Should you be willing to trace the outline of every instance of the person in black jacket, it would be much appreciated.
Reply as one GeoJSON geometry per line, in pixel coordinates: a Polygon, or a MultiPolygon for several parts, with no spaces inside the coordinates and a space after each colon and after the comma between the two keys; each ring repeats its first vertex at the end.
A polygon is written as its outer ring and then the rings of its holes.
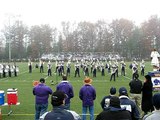
{"type": "Polygon", "coordinates": [[[97,116],[95,120],[132,120],[131,115],[127,110],[121,108],[120,105],[120,99],[116,96],[112,96],[110,100],[110,104],[109,109],[106,110],[108,111],[103,111],[99,114],[97,116]]]}
{"type": "Polygon", "coordinates": [[[135,78],[132,80],[131,80],[129,84],[130,88],[130,98],[134,101],[135,101],[136,104],[140,112],[141,109],[140,107],[141,105],[141,101],[142,97],[141,93],[142,89],[142,82],[143,81],[139,80],[139,74],[135,74],[135,78]]]}
{"type": "Polygon", "coordinates": [[[145,75],[145,78],[144,83],[142,89],[142,103],[141,107],[143,112],[144,112],[144,115],[148,113],[149,112],[153,111],[154,110],[152,102],[152,97],[153,93],[152,95],[153,87],[153,85],[151,80],[151,76],[149,75],[145,75]]]}
{"type": "Polygon", "coordinates": [[[116,93],[116,88],[115,87],[111,87],[110,90],[110,95],[106,96],[102,99],[101,103],[100,103],[103,110],[109,109],[108,108],[110,103],[110,99],[113,95],[114,97],[116,93]]]}

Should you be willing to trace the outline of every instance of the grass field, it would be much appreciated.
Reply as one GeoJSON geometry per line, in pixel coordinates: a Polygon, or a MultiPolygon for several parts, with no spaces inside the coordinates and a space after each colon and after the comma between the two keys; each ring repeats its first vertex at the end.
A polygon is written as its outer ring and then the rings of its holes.
{"type": "MultiPolygon", "coordinates": [[[[32,93],[33,86],[32,84],[34,80],[38,80],[42,77],[46,78],[47,76],[47,68],[45,63],[45,66],[44,73],[40,73],[38,69],[34,68],[32,72],[33,73],[29,73],[27,63],[17,63],[19,67],[20,71],[17,77],[11,76],[13,77],[1,78],[0,81],[0,89],[5,91],[5,95],[7,93],[7,89],[10,88],[18,88],[18,100],[21,104],[17,106],[10,106],[13,111],[13,113],[9,116],[6,114],[10,111],[8,106],[1,106],[2,112],[2,116],[3,120],[34,120],[34,115],[35,111],[34,107],[35,103],[34,101],[34,97],[32,93]]],[[[117,88],[117,92],[121,86],[125,86],[129,91],[129,87],[128,84],[131,79],[132,73],[131,69],[129,69],[128,64],[129,66],[130,62],[128,62],[126,68],[126,76],[120,76],[120,69],[119,72],[119,76],[120,77],[116,78],[116,82],[112,81],[111,82],[109,81],[110,77],[110,73],[109,75],[105,70],[105,76],[101,76],[101,74],[97,72],[97,77],[95,78],[90,77],[93,79],[93,83],[92,83],[96,90],[97,96],[96,100],[94,101],[95,111],[95,118],[98,113],[102,111],[101,107],[100,106],[100,102],[104,96],[109,94],[109,90],[111,86],[113,86],[117,88]]],[[[80,77],[75,78],[74,75],[74,71],[72,66],[71,74],[72,73],[70,77],[68,77],[68,79],[71,83],[73,85],[75,97],[71,100],[71,109],[75,111],[79,114],[81,114],[81,112],[82,106],[81,108],[82,103],[78,96],[79,91],[83,83],[84,76],[81,69],[81,77],[79,78],[80,77]]],[[[60,82],[61,78],[60,76],[56,77],[56,75],[52,74],[52,76],[47,78],[46,80],[46,84],[49,85],[55,92],[56,85],[51,85],[50,81],[53,80],[55,84],[56,82],[60,82]]],[[[145,72],[147,75],[148,71],[152,71],[152,68],[149,61],[144,64],[146,65],[145,72]]],[[[144,77],[140,75],[140,78],[143,82],[144,77]]],[[[49,110],[53,109],[49,103],[49,107],[48,111],[49,110]]],[[[52,72],[53,73],[55,67],[54,67],[53,65],[52,72]]],[[[6,100],[6,95],[5,97],[5,102],[6,100]]],[[[139,70],[140,72],[140,67],[139,70]]],[[[118,96],[118,91],[117,94],[118,96]]]]}

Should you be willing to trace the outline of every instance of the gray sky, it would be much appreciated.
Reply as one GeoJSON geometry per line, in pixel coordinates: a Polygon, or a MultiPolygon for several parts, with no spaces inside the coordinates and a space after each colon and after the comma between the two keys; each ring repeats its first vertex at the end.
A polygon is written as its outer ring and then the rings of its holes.
{"type": "Polygon", "coordinates": [[[30,25],[45,24],[49,24],[53,26],[58,26],[60,25],[62,21],[69,21],[73,22],[86,21],[95,22],[98,20],[105,20],[110,23],[113,19],[120,18],[125,18],[134,21],[137,25],[145,20],[146,20],[152,15],[153,15],[157,14],[159,18],[160,12],[160,0],[0,0],[0,27],[2,27],[7,22],[9,18],[9,14],[12,15],[20,15],[15,18],[16,17],[10,17],[10,21],[12,22],[13,20],[17,18],[23,20],[25,24],[30,25]]]}

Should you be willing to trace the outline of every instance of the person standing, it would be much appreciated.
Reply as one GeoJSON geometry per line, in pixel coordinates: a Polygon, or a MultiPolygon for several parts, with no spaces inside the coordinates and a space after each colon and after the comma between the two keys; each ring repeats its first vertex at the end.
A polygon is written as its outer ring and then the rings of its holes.
{"type": "Polygon", "coordinates": [[[48,76],[52,76],[52,69],[51,71],[52,67],[51,62],[49,61],[47,66],[48,68],[48,76]]]}
{"type": "Polygon", "coordinates": [[[157,71],[159,67],[159,61],[160,55],[156,49],[152,49],[154,50],[152,51],[150,56],[151,58],[151,64],[153,67],[153,71],[157,71]]]}
{"type": "Polygon", "coordinates": [[[154,110],[152,102],[152,97],[153,93],[152,95],[153,87],[153,85],[151,80],[151,76],[149,75],[145,75],[145,78],[144,83],[142,89],[142,102],[141,106],[142,110],[144,113],[145,116],[148,112],[152,112],[154,110]]]}
{"type": "Polygon", "coordinates": [[[99,114],[97,116],[95,120],[132,120],[131,115],[126,109],[122,108],[121,109],[120,103],[120,99],[116,96],[112,96],[110,99],[110,103],[109,108],[105,111],[103,111],[99,114]]]}
{"type": "Polygon", "coordinates": [[[56,89],[62,91],[66,94],[67,98],[65,100],[65,109],[71,110],[70,109],[70,99],[74,97],[73,87],[72,86],[67,79],[67,76],[65,75],[64,74],[62,78],[63,80],[58,84],[56,89]]]}
{"type": "Polygon", "coordinates": [[[39,64],[40,68],[40,73],[44,73],[44,61],[42,60],[41,59],[39,64]]]}
{"type": "Polygon", "coordinates": [[[143,81],[139,80],[139,74],[135,74],[135,79],[132,79],[129,84],[130,88],[130,98],[134,101],[135,101],[136,104],[140,112],[141,109],[140,107],[141,105],[141,101],[142,97],[141,93],[142,89],[142,82],[143,81]]]}
{"type": "Polygon", "coordinates": [[[80,78],[80,66],[78,60],[75,65],[75,77],[78,75],[80,78]]]}
{"type": "Polygon", "coordinates": [[[87,109],[89,109],[90,116],[90,120],[94,120],[94,101],[96,98],[96,92],[95,88],[91,85],[92,81],[93,80],[88,77],[87,76],[84,80],[84,84],[81,88],[79,92],[79,97],[82,101],[82,120],[86,120],[86,117],[87,109]]]}
{"type": "Polygon", "coordinates": [[[28,65],[29,69],[29,73],[32,73],[32,63],[30,59],[29,60],[28,65]]]}
{"type": "Polygon", "coordinates": [[[122,61],[120,62],[121,66],[121,77],[122,75],[125,76],[125,69],[126,65],[124,61],[122,61]]]}
{"type": "Polygon", "coordinates": [[[145,66],[144,60],[142,60],[142,62],[140,64],[141,71],[141,75],[144,76],[145,66]]]}
{"type": "Polygon", "coordinates": [[[48,86],[45,85],[45,79],[43,78],[42,77],[39,81],[41,82],[36,86],[33,88],[33,95],[35,95],[35,112],[36,110],[35,116],[35,120],[39,120],[40,116],[46,112],[47,112],[48,106],[48,101],[49,95],[53,94],[52,93],[52,89],[48,86]]]}
{"type": "Polygon", "coordinates": [[[116,88],[115,87],[111,87],[110,90],[110,95],[106,96],[102,99],[101,103],[100,103],[103,110],[109,109],[108,108],[110,104],[110,99],[113,95],[114,97],[116,93],[116,88]]]}

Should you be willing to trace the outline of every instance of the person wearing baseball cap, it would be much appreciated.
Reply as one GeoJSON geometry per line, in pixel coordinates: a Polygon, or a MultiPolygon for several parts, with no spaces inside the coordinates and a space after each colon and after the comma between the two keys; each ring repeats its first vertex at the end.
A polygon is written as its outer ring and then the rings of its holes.
{"type": "Polygon", "coordinates": [[[52,119],[57,120],[81,120],[80,116],[74,111],[68,110],[66,110],[64,106],[65,102],[65,100],[67,97],[67,95],[62,91],[58,91],[58,90],[54,92],[51,97],[51,104],[53,108],[53,110],[49,112],[47,112],[40,117],[40,120],[54,120],[52,119]]]}
{"type": "Polygon", "coordinates": [[[128,93],[126,88],[125,87],[121,87],[119,90],[119,95],[121,106],[121,107],[126,109],[127,110],[131,113],[132,120],[139,120],[140,118],[140,113],[135,103],[136,102],[134,102],[131,100],[130,99],[128,96],[128,93]]]}

